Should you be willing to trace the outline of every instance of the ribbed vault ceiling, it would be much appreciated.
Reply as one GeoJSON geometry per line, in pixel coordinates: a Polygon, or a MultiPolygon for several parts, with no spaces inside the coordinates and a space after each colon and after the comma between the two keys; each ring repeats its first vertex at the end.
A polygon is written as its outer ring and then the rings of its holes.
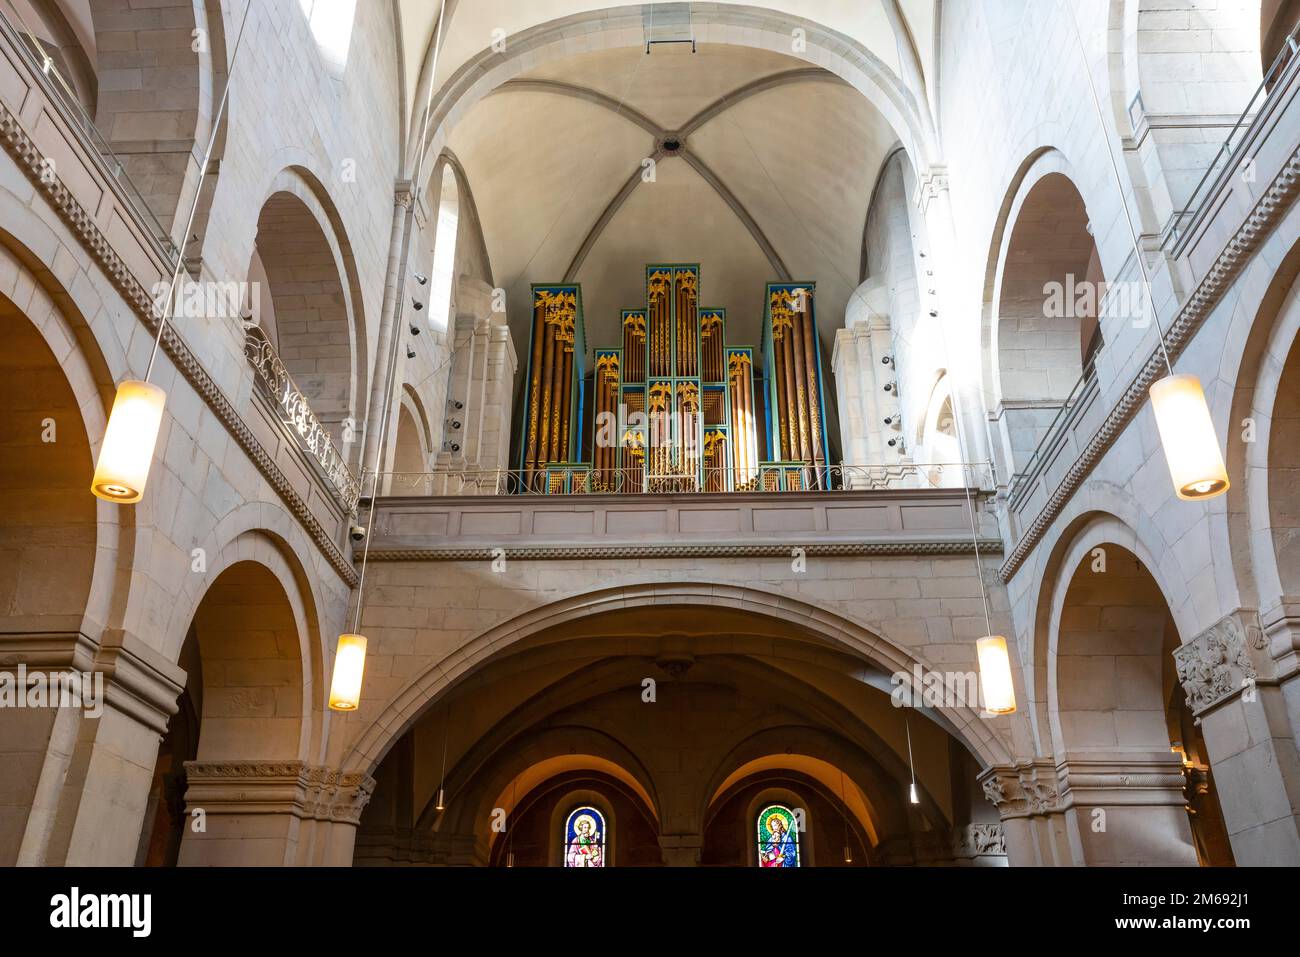
{"type": "Polygon", "coordinates": [[[693,55],[687,47],[656,47],[649,56],[636,48],[604,50],[549,63],[500,87],[458,122],[448,143],[465,170],[479,212],[496,282],[509,290],[512,330],[521,349],[527,341],[528,283],[573,280],[582,282],[588,346],[619,345],[619,310],[644,304],[643,266],[652,260],[702,263],[701,305],[727,308],[730,341],[758,344],[763,283],[784,278],[817,282],[819,323],[826,348],[857,282],[864,222],[876,174],[897,136],[862,94],[803,60],[764,50],[701,43],[693,55]],[[663,135],[681,134],[682,149],[674,156],[662,153],[663,135]],[[643,160],[657,156],[653,182],[642,179],[643,160]]]}

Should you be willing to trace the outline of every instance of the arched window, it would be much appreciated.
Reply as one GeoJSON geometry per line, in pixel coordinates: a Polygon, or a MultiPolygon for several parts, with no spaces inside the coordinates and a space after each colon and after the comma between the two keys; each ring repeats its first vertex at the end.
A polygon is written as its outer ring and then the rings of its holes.
{"type": "Polygon", "coordinates": [[[331,71],[341,76],[346,68],[355,18],[356,0],[299,0],[300,6],[325,61],[331,71]]]}
{"type": "Polygon", "coordinates": [[[437,329],[447,329],[449,324],[452,295],[455,279],[455,262],[459,217],[459,201],[456,174],[447,164],[443,169],[434,243],[432,266],[432,283],[429,307],[429,320],[437,329]]]}
{"type": "Polygon", "coordinates": [[[564,867],[606,867],[606,827],[604,815],[598,810],[588,805],[575,808],[568,816],[565,823],[565,846],[564,867]]]}
{"type": "Polygon", "coordinates": [[[757,858],[759,867],[800,867],[799,831],[798,824],[792,811],[786,806],[779,804],[768,804],[760,811],[756,821],[757,858]]]}

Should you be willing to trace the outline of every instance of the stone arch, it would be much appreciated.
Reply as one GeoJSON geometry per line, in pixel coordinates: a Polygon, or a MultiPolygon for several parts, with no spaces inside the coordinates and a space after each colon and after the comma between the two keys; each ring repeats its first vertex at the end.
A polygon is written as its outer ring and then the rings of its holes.
{"type": "Polygon", "coordinates": [[[190,253],[188,237],[181,237],[196,190],[203,189],[210,195],[216,178],[201,167],[227,71],[223,10],[219,0],[157,0],[144,7],[126,0],[95,0],[90,13],[94,31],[97,95],[90,115],[163,229],[177,246],[190,253]]]}
{"type": "Polygon", "coordinates": [[[1227,434],[1227,460],[1231,474],[1245,477],[1228,491],[1227,534],[1233,546],[1235,576],[1242,604],[1272,608],[1286,595],[1300,592],[1300,578],[1295,571],[1300,545],[1300,505],[1295,490],[1300,461],[1295,458],[1300,439],[1300,253],[1300,241],[1287,248],[1276,268],[1254,263],[1252,269],[1266,284],[1257,309],[1242,315],[1232,340],[1244,339],[1240,355],[1225,349],[1220,377],[1234,385],[1227,434]],[[1248,428],[1254,432],[1252,441],[1245,440],[1248,428]]]}
{"type": "MultiPolygon", "coordinates": [[[[813,632],[888,673],[911,672],[914,665],[928,671],[928,664],[900,646],[853,621],[791,597],[751,587],[702,582],[649,582],[593,591],[565,598],[522,614],[477,636],[414,678],[383,707],[347,747],[343,765],[346,770],[372,770],[395,741],[440,694],[495,653],[504,652],[523,639],[558,625],[613,611],[644,606],[706,606],[731,608],[813,632]]],[[[1002,736],[970,706],[936,709],[951,731],[983,766],[1006,762],[1009,750],[1002,736]]]]}
{"type": "MultiPolygon", "coordinates": [[[[354,257],[340,220],[321,184],[305,169],[292,166],[275,177],[259,213],[256,239],[250,258],[249,277],[264,275],[273,312],[268,335],[277,345],[281,360],[339,447],[350,449],[349,460],[358,456],[360,443],[342,441],[349,421],[354,432],[364,413],[368,376],[368,339],[354,257]]],[[[260,307],[263,295],[251,296],[255,320],[261,322],[260,307]]]]}
{"type": "MultiPolygon", "coordinates": [[[[878,845],[884,832],[896,829],[905,831],[907,826],[901,803],[890,798],[892,779],[850,743],[824,730],[806,727],[768,728],[741,742],[714,771],[707,783],[702,816],[706,829],[719,804],[733,794],[738,786],[768,772],[781,771],[805,775],[809,780],[820,782],[854,817],[871,847],[878,845]],[[845,798],[839,798],[840,783],[827,769],[844,774],[845,798]],[[791,740],[801,742],[792,748],[791,740]]],[[[746,825],[751,822],[752,814],[746,814],[746,825]]]]}
{"type": "Polygon", "coordinates": [[[388,494],[402,495],[427,494],[429,481],[425,474],[432,468],[433,451],[430,426],[424,406],[415,390],[408,384],[403,384],[402,391],[398,404],[397,420],[394,440],[393,473],[388,480],[388,494]]]}
{"type": "Polygon", "coordinates": [[[327,598],[320,590],[320,578],[303,566],[298,556],[310,553],[310,542],[295,521],[286,513],[259,503],[246,503],[223,517],[194,551],[203,556],[204,570],[197,574],[190,565],[172,597],[171,614],[163,628],[163,653],[169,660],[182,662],[191,626],[211,588],[226,571],[238,563],[254,563],[267,570],[277,584],[291,610],[296,640],[294,651],[301,667],[302,727],[293,758],[310,762],[324,759],[328,727],[325,697],[331,657],[321,625],[327,598]]]}
{"type": "MultiPolygon", "coordinates": [[[[499,750],[494,758],[480,766],[454,768],[447,780],[449,806],[447,814],[440,817],[435,814],[431,802],[418,817],[419,826],[453,830],[462,829],[474,834],[494,834],[490,826],[493,809],[501,807],[512,813],[512,804],[555,775],[575,771],[599,771],[620,781],[647,809],[657,822],[659,805],[653,778],[642,762],[622,741],[600,729],[557,726],[537,730],[511,740],[508,749],[499,750]],[[508,795],[511,805],[502,803],[508,795]]],[[[473,748],[472,761],[489,748],[473,748]]]]}
{"type": "MultiPolygon", "coordinates": [[[[869,50],[856,41],[810,20],[741,4],[694,4],[691,14],[696,30],[708,29],[709,42],[777,50],[828,70],[858,89],[883,114],[922,169],[936,157],[916,100],[897,76],[869,50]],[[803,29],[807,47],[800,51],[791,51],[790,36],[794,28],[803,29]]],[[[540,24],[512,36],[505,52],[498,53],[489,48],[467,61],[434,95],[427,143],[418,142],[420,124],[415,122],[408,148],[408,164],[413,169],[422,146],[428,156],[438,156],[446,147],[451,129],[477,103],[508,80],[551,61],[589,50],[644,45],[641,7],[615,7],[584,12],[540,24]]],[[[420,76],[420,90],[428,83],[429,57],[427,52],[420,76]]]]}
{"type": "Polygon", "coordinates": [[[1032,455],[1042,430],[1050,423],[1101,348],[1101,311],[1106,282],[1086,205],[1069,161],[1056,149],[1042,148],[1025,161],[1010,187],[995,228],[986,286],[985,373],[987,404],[995,413],[1010,474],[1022,469],[1032,455]]]}
{"type": "Polygon", "coordinates": [[[1215,614],[1214,608],[1197,607],[1197,599],[1214,601],[1214,596],[1197,595],[1178,561],[1177,553],[1153,518],[1128,488],[1094,478],[1083,486],[1038,548],[1039,560],[1033,569],[1022,569],[1022,574],[1029,574],[1031,583],[1026,604],[1033,616],[1029,629],[1017,636],[1029,649],[1024,679],[1035,750],[1038,755],[1054,755],[1053,721],[1050,714],[1053,608],[1055,593],[1092,548],[1107,544],[1120,546],[1138,558],[1153,576],[1181,635],[1195,634],[1202,620],[1215,614]],[[1106,502],[1106,509],[1100,509],[1095,503],[1106,502]]]}
{"type": "Polygon", "coordinates": [[[1046,583],[1048,626],[1045,652],[1047,716],[1058,778],[1071,799],[1064,804],[1070,857],[1077,863],[1195,863],[1199,857],[1214,864],[1231,858],[1216,796],[1198,811],[1196,836],[1185,808],[1183,755],[1194,754],[1208,762],[1204,742],[1193,725],[1172,656],[1182,641],[1155,564],[1132,530],[1114,517],[1100,514],[1087,518],[1068,545],[1054,579],[1046,583]],[[1099,814],[1107,826],[1095,827],[1099,814]]]}

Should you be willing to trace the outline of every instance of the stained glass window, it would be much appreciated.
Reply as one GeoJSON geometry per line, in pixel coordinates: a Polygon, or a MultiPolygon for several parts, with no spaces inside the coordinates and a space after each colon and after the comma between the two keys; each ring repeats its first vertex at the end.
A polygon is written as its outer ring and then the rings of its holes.
{"type": "Polygon", "coordinates": [[[760,867],[800,867],[799,842],[799,830],[795,816],[789,808],[779,804],[766,805],[759,813],[756,822],[758,863],[760,867]]]}
{"type": "Polygon", "coordinates": [[[569,813],[565,826],[565,867],[606,867],[606,829],[605,820],[601,812],[590,806],[580,806],[569,813]]]}

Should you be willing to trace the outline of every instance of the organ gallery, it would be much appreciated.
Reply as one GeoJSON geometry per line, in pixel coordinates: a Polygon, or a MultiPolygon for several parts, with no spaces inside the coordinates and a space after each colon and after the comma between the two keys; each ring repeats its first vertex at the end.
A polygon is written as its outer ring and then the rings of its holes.
{"type": "Polygon", "coordinates": [[[645,267],[645,303],[621,311],[621,346],[594,348],[590,365],[586,361],[581,287],[576,284],[539,284],[532,286],[533,312],[521,436],[519,442],[524,488],[549,493],[793,490],[829,487],[822,367],[815,325],[815,283],[769,283],[765,289],[761,345],[734,343],[728,337],[726,308],[701,305],[702,270],[700,264],[652,264],[645,267]]]}

